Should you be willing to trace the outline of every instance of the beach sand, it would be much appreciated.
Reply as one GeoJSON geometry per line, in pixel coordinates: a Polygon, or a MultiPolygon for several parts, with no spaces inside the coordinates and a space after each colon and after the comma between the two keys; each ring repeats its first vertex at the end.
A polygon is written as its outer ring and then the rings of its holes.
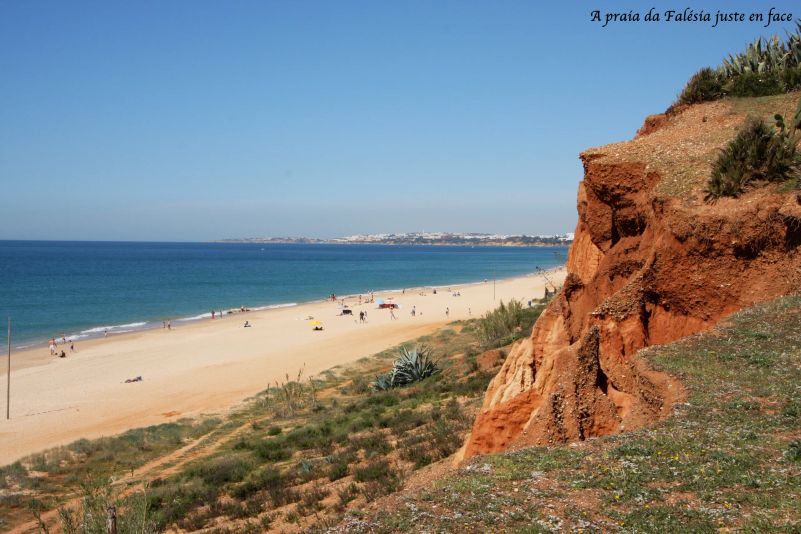
{"type": "MultiPolygon", "coordinates": [[[[545,281],[542,275],[531,275],[512,279],[449,287],[462,295],[455,296],[445,288],[394,292],[375,293],[375,299],[392,297],[402,308],[394,311],[397,320],[391,319],[389,310],[377,308],[377,304],[358,304],[358,298],[348,298],[346,302],[353,310],[353,316],[340,316],[338,302],[316,302],[290,307],[231,314],[219,319],[173,324],[172,330],[160,329],[118,335],[76,343],[76,352],[71,353],[68,345],[58,345],[68,353],[66,359],[51,356],[46,345],[12,354],[11,419],[0,422],[0,464],[4,465],[30,454],[77,440],[117,434],[128,429],[157,424],[187,416],[222,413],[288,375],[293,376],[303,367],[306,378],[430,333],[451,321],[476,317],[513,298],[526,302],[543,297],[545,281]],[[313,331],[307,316],[323,322],[324,331],[313,331]],[[359,311],[367,311],[367,323],[359,323],[359,311]],[[141,382],[125,383],[126,379],[142,376],[141,382]],[[410,315],[413,305],[418,315],[410,315]],[[253,327],[242,327],[247,320],[253,327]]],[[[563,268],[549,272],[549,279],[560,285],[566,275],[563,268]]]]}

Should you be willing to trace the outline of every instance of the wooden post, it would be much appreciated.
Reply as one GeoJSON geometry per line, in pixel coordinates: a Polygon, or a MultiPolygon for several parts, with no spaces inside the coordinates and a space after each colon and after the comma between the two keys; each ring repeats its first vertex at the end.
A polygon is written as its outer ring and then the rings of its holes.
{"type": "Polygon", "coordinates": [[[107,510],[107,534],[117,534],[117,512],[115,506],[109,506],[107,510]]]}

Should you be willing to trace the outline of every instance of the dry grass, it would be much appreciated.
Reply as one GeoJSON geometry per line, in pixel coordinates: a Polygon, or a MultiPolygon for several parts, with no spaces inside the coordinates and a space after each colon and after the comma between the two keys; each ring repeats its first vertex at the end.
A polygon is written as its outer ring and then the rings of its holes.
{"type": "Polygon", "coordinates": [[[782,95],[756,98],[733,98],[691,106],[672,117],[665,126],[648,135],[629,141],[602,146],[584,151],[586,155],[602,154],[607,162],[644,162],[648,171],[657,172],[661,178],[655,193],[678,198],[689,204],[701,204],[703,200],[703,191],[711,173],[712,164],[723,147],[736,135],[737,129],[749,115],[755,115],[770,123],[777,112],[791,117],[801,93],[794,92],[782,95]]]}

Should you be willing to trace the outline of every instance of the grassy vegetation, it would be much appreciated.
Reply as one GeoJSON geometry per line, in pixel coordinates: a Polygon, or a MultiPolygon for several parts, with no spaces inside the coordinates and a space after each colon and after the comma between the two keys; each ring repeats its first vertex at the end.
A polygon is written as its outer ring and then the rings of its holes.
{"type": "Polygon", "coordinates": [[[223,423],[217,417],[198,420],[182,419],[178,421],[129,431],[115,437],[92,440],[81,439],[69,445],[33,455],[0,469],[0,530],[23,519],[30,519],[29,509],[52,508],[65,500],[72,491],[84,495],[88,488],[96,486],[98,481],[106,481],[113,476],[129,473],[148,462],[172,452],[193,441],[205,436],[211,438],[215,433],[223,430],[223,423]]]}
{"type": "Polygon", "coordinates": [[[499,307],[485,314],[477,324],[478,332],[478,338],[484,348],[489,349],[508,345],[521,337],[530,333],[534,323],[544,309],[545,303],[529,308],[524,308],[521,302],[513,299],[507,304],[500,303],[499,307]]]}
{"type": "MultiPolygon", "coordinates": [[[[356,365],[332,370],[320,378],[304,379],[302,370],[295,376],[274,384],[221,421],[216,418],[198,422],[186,421],[131,431],[117,437],[94,441],[84,440],[8,466],[0,470],[0,530],[70,502],[60,522],[81,517],[88,511],[116,503],[122,525],[132,524],[128,518],[138,518],[144,530],[182,529],[215,532],[262,532],[267,527],[282,530],[322,529],[339,521],[346,511],[398,490],[408,474],[454,453],[461,445],[488,383],[501,362],[497,361],[494,368],[481,368],[476,361],[483,347],[478,338],[482,320],[456,322],[413,343],[428,346],[425,361],[436,361],[441,373],[425,373],[404,387],[380,391],[370,387],[370,378],[392,366],[401,346],[359,361],[356,365]],[[176,455],[163,465],[131,477],[132,469],[172,452],[176,455]],[[203,436],[201,447],[177,454],[175,450],[203,436]],[[92,499],[86,500],[86,487],[92,487],[92,499]]],[[[529,328],[541,308],[519,314],[529,328]]]]}
{"type": "Polygon", "coordinates": [[[801,22],[799,22],[795,33],[789,33],[785,42],[777,36],[767,39],[760,38],[749,44],[743,52],[731,55],[717,68],[704,68],[692,76],[677,99],[677,104],[691,104],[718,99],[725,96],[744,97],[759,97],[786,93],[801,88],[801,22]]]}
{"type": "Polygon", "coordinates": [[[477,457],[466,466],[418,495],[404,495],[395,502],[349,526],[352,531],[401,532],[416,530],[423,521],[428,531],[563,532],[801,532],[801,327],[801,297],[782,298],[739,313],[717,331],[646,351],[644,355],[653,366],[678,375],[690,390],[687,402],[674,407],[675,415],[652,428],[565,446],[531,448],[505,454],[477,457]]]}
{"type": "MultiPolygon", "coordinates": [[[[801,129],[801,123],[795,124],[788,128],[782,115],[776,114],[774,118],[777,128],[772,128],[760,119],[752,117],[748,120],[735,137],[721,152],[712,167],[712,173],[706,188],[706,201],[715,200],[723,196],[736,197],[748,188],[761,184],[786,182],[792,180],[797,180],[801,172],[801,153],[798,149],[798,137],[795,132],[797,126],[801,129]]],[[[801,100],[799,100],[799,112],[801,112],[801,100]]]]}

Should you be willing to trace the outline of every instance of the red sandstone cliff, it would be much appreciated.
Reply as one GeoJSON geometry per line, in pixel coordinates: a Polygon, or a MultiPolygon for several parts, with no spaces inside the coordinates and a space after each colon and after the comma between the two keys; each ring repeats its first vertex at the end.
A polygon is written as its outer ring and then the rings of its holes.
{"type": "Polygon", "coordinates": [[[712,205],[702,203],[702,190],[717,151],[732,137],[749,112],[767,117],[794,108],[798,93],[755,102],[718,102],[694,106],[671,116],[650,117],[635,140],[589,150],[581,155],[585,173],[578,192],[578,224],[569,256],[566,284],[535,325],[531,337],[513,347],[498,375],[490,383],[482,408],[464,450],[466,456],[520,446],[577,440],[639,427],[669,413],[682,388],[674,379],[648,369],[635,354],[648,345],[666,343],[709,328],[722,318],[743,307],[801,288],[801,194],[797,191],[780,193],[776,187],[757,189],[736,199],[724,199],[712,205]]]}

